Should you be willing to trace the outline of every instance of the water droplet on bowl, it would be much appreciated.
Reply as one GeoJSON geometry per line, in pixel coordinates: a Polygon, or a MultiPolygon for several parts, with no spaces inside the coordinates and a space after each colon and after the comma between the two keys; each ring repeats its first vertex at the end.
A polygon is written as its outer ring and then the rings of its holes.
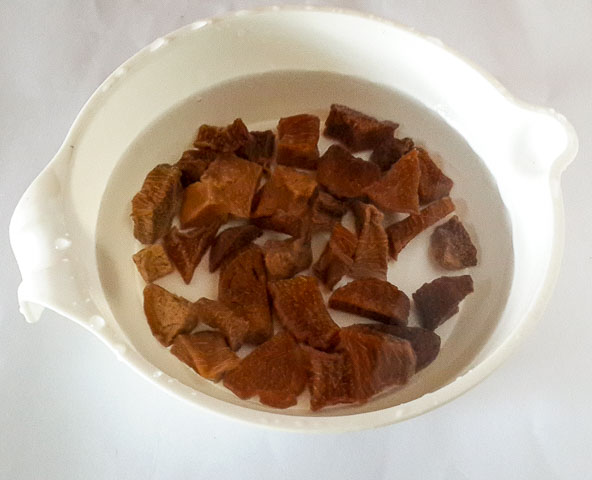
{"type": "Polygon", "coordinates": [[[119,357],[123,356],[126,352],[127,351],[127,347],[123,344],[115,344],[114,347],[113,347],[116,353],[119,357]]]}
{"type": "Polygon", "coordinates": [[[192,396],[197,396],[197,392],[193,391],[191,393],[192,396]]]}
{"type": "Polygon", "coordinates": [[[73,242],[69,239],[64,237],[60,237],[55,240],[55,248],[58,250],[64,250],[70,247],[72,243],[73,242]]]}
{"type": "Polygon", "coordinates": [[[89,322],[90,327],[96,330],[98,330],[102,329],[105,325],[105,320],[102,316],[98,315],[94,315],[90,317],[89,322]]]}
{"type": "Polygon", "coordinates": [[[176,380],[173,378],[169,378],[168,377],[167,382],[170,384],[174,383],[176,380]]]}
{"type": "Polygon", "coordinates": [[[118,78],[122,76],[126,73],[127,73],[127,69],[123,67],[120,67],[114,72],[114,76],[118,78]]]}
{"type": "Polygon", "coordinates": [[[196,21],[191,25],[191,29],[193,30],[197,30],[207,25],[209,23],[206,21],[196,21]]]}
{"type": "Polygon", "coordinates": [[[159,38],[153,42],[150,46],[150,51],[153,52],[159,49],[164,46],[169,42],[166,38],[159,38]]]}
{"type": "Polygon", "coordinates": [[[153,372],[152,377],[154,378],[158,378],[162,376],[163,374],[163,372],[159,370],[155,370],[157,371],[153,372]]]}

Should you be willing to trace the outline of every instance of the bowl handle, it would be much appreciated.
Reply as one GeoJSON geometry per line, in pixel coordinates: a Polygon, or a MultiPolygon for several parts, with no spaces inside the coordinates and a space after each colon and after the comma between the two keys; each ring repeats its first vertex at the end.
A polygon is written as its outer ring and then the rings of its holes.
{"type": "Polygon", "coordinates": [[[12,216],[9,229],[10,242],[22,276],[22,281],[18,289],[18,299],[20,311],[28,322],[37,322],[45,308],[49,308],[71,319],[79,319],[92,314],[93,308],[85,282],[81,275],[83,271],[72,252],[75,248],[72,238],[73,232],[68,231],[65,219],[64,200],[70,164],[70,149],[63,147],[52,161],[33,182],[22,196],[12,216]]]}

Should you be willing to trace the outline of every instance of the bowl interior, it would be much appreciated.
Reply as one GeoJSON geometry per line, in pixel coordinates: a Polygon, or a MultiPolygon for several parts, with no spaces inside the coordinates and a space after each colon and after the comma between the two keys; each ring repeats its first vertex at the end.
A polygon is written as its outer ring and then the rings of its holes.
{"type": "MultiPolygon", "coordinates": [[[[155,376],[161,371],[198,391],[220,400],[259,410],[271,410],[255,401],[241,401],[222,386],[203,379],[175,358],[152,337],[141,306],[143,283],[130,257],[142,246],[132,237],[131,198],[138,191],[147,172],[158,163],[174,163],[185,149],[189,148],[199,124],[225,125],[240,116],[251,129],[273,128],[280,117],[305,112],[318,114],[324,121],[331,103],[342,103],[380,118],[401,123],[396,135],[411,137],[431,152],[446,174],[455,181],[452,197],[457,207],[456,212],[463,221],[479,251],[479,265],[469,271],[475,282],[475,292],[463,302],[460,313],[437,330],[442,338],[442,350],[435,362],[412,379],[411,383],[403,388],[385,392],[363,406],[346,406],[329,408],[315,414],[309,413],[307,393],[302,395],[298,404],[282,413],[294,415],[342,415],[379,410],[413,400],[446,385],[473,366],[476,358],[495,346],[489,340],[505,307],[513,275],[512,235],[508,216],[494,180],[487,168],[460,135],[436,114],[412,99],[391,88],[354,77],[331,73],[283,71],[242,77],[199,92],[174,106],[150,124],[135,140],[120,158],[109,180],[102,199],[96,231],[97,260],[103,291],[112,314],[136,350],[153,365],[155,376]]],[[[425,282],[445,274],[461,274],[466,272],[448,272],[435,265],[427,256],[430,228],[408,245],[396,260],[389,263],[389,280],[410,295],[425,282]]],[[[210,274],[207,270],[207,255],[198,268],[190,285],[185,285],[176,272],[156,282],[192,301],[201,297],[216,298],[218,273],[210,274]]],[[[331,310],[331,314],[340,325],[366,321],[359,317],[331,310]]],[[[314,246],[315,260],[328,236],[318,236],[314,246]]],[[[320,146],[321,154],[330,142],[322,137],[320,146]]],[[[417,324],[412,310],[410,325],[417,324]]]]}

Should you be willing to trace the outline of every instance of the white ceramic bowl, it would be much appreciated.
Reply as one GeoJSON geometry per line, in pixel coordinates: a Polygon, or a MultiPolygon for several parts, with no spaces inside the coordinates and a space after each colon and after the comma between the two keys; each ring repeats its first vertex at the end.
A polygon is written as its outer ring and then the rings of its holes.
{"type": "MultiPolygon", "coordinates": [[[[18,293],[21,312],[32,323],[48,307],[91,330],[123,360],[145,378],[174,395],[210,411],[255,424],[309,432],[354,430],[380,426],[413,417],[443,404],[471,388],[497,367],[541,314],[555,282],[560,263],[564,229],[559,175],[577,153],[577,137],[565,118],[551,110],[534,107],[515,100],[493,78],[434,40],[402,27],[358,13],[307,8],[272,9],[239,13],[194,23],[153,42],[110,75],[82,109],[58,153],[23,196],[16,209],[10,227],[11,243],[23,277],[18,293]],[[190,143],[199,123],[226,124],[239,115],[250,127],[273,125],[279,117],[306,111],[326,115],[332,102],[343,103],[379,117],[401,122],[400,135],[409,135],[435,153],[456,183],[453,193],[457,211],[469,229],[480,251],[480,264],[470,272],[475,282],[475,293],[467,298],[459,315],[439,329],[444,344],[439,358],[402,390],[386,392],[361,407],[343,406],[309,414],[306,398],[290,410],[280,411],[237,399],[230,392],[199,377],[159,345],[151,335],[142,313],[141,284],[130,257],[138,248],[131,231],[130,200],[150,168],[160,162],[173,162],[190,143]]],[[[426,257],[427,231],[403,251],[398,262],[391,264],[389,279],[409,293],[442,273],[426,257]]],[[[216,280],[201,264],[189,288],[172,276],[161,283],[192,299],[216,294],[216,280]]],[[[353,321],[345,315],[335,316],[342,322],[353,321]]]]}

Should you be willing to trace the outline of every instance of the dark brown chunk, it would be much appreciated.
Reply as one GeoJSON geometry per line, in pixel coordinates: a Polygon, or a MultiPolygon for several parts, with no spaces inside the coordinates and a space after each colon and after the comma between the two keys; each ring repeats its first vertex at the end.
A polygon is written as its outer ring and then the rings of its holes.
{"type": "Polygon", "coordinates": [[[316,169],[319,156],[318,146],[318,142],[320,134],[320,119],[314,115],[304,114],[281,118],[278,124],[277,164],[306,169],[316,169]]]}
{"type": "Polygon", "coordinates": [[[314,200],[311,209],[311,227],[313,232],[326,231],[331,231],[335,224],[340,222],[341,219],[348,209],[345,203],[337,199],[327,192],[319,191],[318,194],[314,200]]]}
{"type": "Polygon", "coordinates": [[[301,237],[292,238],[285,240],[268,240],[263,247],[265,262],[269,281],[290,278],[311,266],[312,262],[312,257],[311,240],[310,235],[305,235],[301,237]]]}
{"type": "Polygon", "coordinates": [[[350,270],[349,275],[353,278],[366,278],[371,277],[386,280],[386,276],[388,267],[388,239],[382,224],[384,215],[372,205],[366,204],[361,204],[360,211],[360,215],[362,219],[362,224],[354,256],[354,262],[350,270]]]}
{"type": "Polygon", "coordinates": [[[455,214],[450,220],[435,229],[431,237],[429,251],[433,258],[444,268],[451,270],[456,270],[477,265],[477,250],[472,242],[469,234],[461,222],[455,214]]]}
{"type": "Polygon", "coordinates": [[[166,234],[170,227],[173,219],[178,212],[181,204],[182,186],[180,182],[181,170],[173,165],[160,164],[150,171],[145,179],[141,189],[132,199],[132,217],[134,224],[134,237],[144,244],[151,244],[166,234]]]}
{"type": "Polygon", "coordinates": [[[395,130],[399,125],[389,121],[381,121],[343,105],[332,104],[329,115],[325,122],[325,126],[324,135],[339,140],[349,148],[353,152],[375,148],[386,140],[393,137],[395,130]]]}
{"type": "Polygon", "coordinates": [[[231,259],[241,250],[250,244],[254,240],[262,235],[264,231],[253,225],[243,225],[229,228],[220,233],[213,242],[209,258],[209,271],[213,272],[219,268],[222,263],[231,259]]]}
{"type": "Polygon", "coordinates": [[[233,123],[225,127],[210,126],[205,124],[200,126],[194,146],[198,148],[206,148],[217,152],[226,153],[234,152],[241,147],[247,144],[249,140],[249,132],[246,126],[238,117],[233,123]]]}
{"type": "Polygon", "coordinates": [[[352,325],[352,326],[341,329],[338,350],[346,352],[351,360],[354,389],[354,395],[357,401],[364,402],[374,395],[391,386],[405,384],[415,372],[416,366],[416,358],[413,349],[408,341],[374,330],[365,325],[352,325]]]}
{"type": "Polygon", "coordinates": [[[289,279],[276,281],[269,284],[269,290],[273,299],[273,307],[282,325],[300,342],[304,342],[313,347],[325,350],[331,347],[336,341],[339,328],[331,318],[325,306],[324,301],[315,278],[307,276],[299,276],[289,279]]]}
{"type": "Polygon", "coordinates": [[[202,323],[210,327],[218,330],[223,334],[232,350],[236,350],[240,348],[249,330],[249,322],[223,303],[219,301],[212,300],[205,298],[201,298],[194,304],[198,320],[202,323]]]}
{"type": "Polygon", "coordinates": [[[393,137],[388,139],[377,146],[372,153],[370,157],[370,160],[378,165],[382,171],[386,171],[404,155],[413,149],[414,143],[411,138],[406,137],[402,139],[395,138],[393,137]]]}
{"type": "Polygon", "coordinates": [[[424,368],[433,362],[437,356],[440,350],[441,340],[437,334],[430,330],[419,327],[411,327],[396,325],[374,324],[368,326],[374,329],[409,341],[416,355],[416,372],[424,368]]]}
{"type": "Polygon", "coordinates": [[[133,260],[140,274],[147,283],[150,283],[174,271],[174,267],[167,255],[162,245],[158,244],[154,244],[139,251],[133,255],[133,260]]]}
{"type": "Polygon", "coordinates": [[[421,210],[419,215],[410,215],[406,218],[387,227],[386,232],[388,236],[391,256],[396,260],[402,249],[414,238],[423,231],[442,219],[454,210],[455,206],[450,198],[446,197],[436,201],[421,210]]]}
{"type": "Polygon", "coordinates": [[[329,307],[335,309],[359,315],[389,324],[407,325],[410,306],[409,298],[394,285],[386,281],[373,278],[367,278],[354,281],[337,289],[331,296],[329,300],[329,307]]]}
{"type": "Polygon", "coordinates": [[[219,156],[209,167],[202,177],[200,182],[193,183],[185,189],[180,219],[183,228],[203,225],[217,219],[224,221],[229,213],[239,218],[249,218],[251,210],[251,205],[262,174],[262,167],[254,163],[232,155],[219,156]]]}
{"type": "Polygon", "coordinates": [[[365,189],[363,193],[367,194],[371,201],[381,209],[388,212],[395,212],[415,214],[419,214],[419,203],[418,190],[420,174],[418,155],[417,150],[412,150],[391,167],[391,169],[384,174],[382,178],[365,189]]]}
{"type": "Polygon", "coordinates": [[[413,294],[413,299],[423,327],[431,330],[435,330],[439,326],[454,315],[459,312],[459,303],[469,294],[473,292],[473,281],[470,275],[464,275],[453,277],[444,276],[423,285],[413,294]]]}
{"type": "Polygon", "coordinates": [[[186,299],[176,295],[155,284],[148,284],[144,289],[143,293],[144,301],[144,310],[148,323],[155,338],[165,347],[170,345],[175,337],[179,334],[191,332],[196,327],[198,320],[193,304],[186,299]]]}
{"type": "Polygon", "coordinates": [[[340,198],[354,198],[363,197],[365,188],[376,182],[380,177],[380,168],[375,164],[353,156],[349,152],[339,145],[331,145],[319,160],[317,175],[318,182],[326,188],[332,194],[340,198]]]}
{"type": "Polygon", "coordinates": [[[244,342],[259,344],[270,338],[273,332],[273,328],[267,291],[267,281],[263,255],[260,248],[255,245],[251,245],[238,253],[233,259],[223,263],[220,271],[218,297],[221,301],[240,315],[249,321],[249,330],[244,342]]]}
{"type": "Polygon", "coordinates": [[[305,388],[307,381],[306,359],[300,348],[288,332],[280,332],[263,344],[259,346],[243,359],[238,368],[226,374],[223,384],[240,398],[245,399],[258,395],[261,403],[277,408],[287,408],[296,404],[298,396],[305,388]]]}
{"type": "Polygon", "coordinates": [[[250,132],[249,141],[236,152],[238,156],[242,157],[259,164],[267,170],[269,168],[275,149],[275,134],[270,129],[265,131],[254,131],[250,132]]]}
{"type": "Polygon", "coordinates": [[[254,223],[262,228],[271,229],[294,236],[299,236],[308,221],[310,209],[310,204],[317,190],[317,182],[310,176],[292,168],[279,165],[274,170],[269,180],[262,188],[258,205],[252,215],[254,223]]]}
{"type": "Polygon", "coordinates": [[[342,352],[338,353],[328,353],[317,350],[307,346],[303,346],[302,349],[308,357],[309,374],[310,404],[312,411],[316,411],[327,406],[343,403],[351,403],[356,401],[351,361],[348,355],[342,352]]]}
{"type": "Polygon", "coordinates": [[[205,378],[217,382],[223,377],[225,373],[237,368],[240,364],[240,360],[234,352],[230,350],[223,336],[219,332],[207,331],[203,331],[190,335],[179,335],[175,338],[170,352],[193,369],[200,375],[205,378]]]}
{"type": "Polygon", "coordinates": [[[182,232],[174,226],[164,238],[164,247],[168,256],[175,266],[186,284],[191,282],[194,272],[207,250],[213,242],[217,231],[221,222],[214,222],[206,226],[182,232]]]}
{"type": "Polygon", "coordinates": [[[354,234],[338,223],[333,228],[331,236],[318,260],[313,267],[313,272],[331,291],[335,285],[343,276],[348,274],[353,262],[353,257],[357,243],[357,238],[354,234]]]}
{"type": "Polygon", "coordinates": [[[215,160],[217,153],[208,149],[192,149],[184,152],[179,160],[175,165],[182,171],[181,182],[184,188],[195,182],[199,181],[204,172],[206,171],[211,162],[215,160]]]}
{"type": "Polygon", "coordinates": [[[426,150],[419,148],[419,164],[421,175],[419,182],[419,187],[418,191],[420,204],[424,205],[432,202],[444,197],[448,196],[454,184],[452,180],[443,173],[433,161],[426,150]]]}

